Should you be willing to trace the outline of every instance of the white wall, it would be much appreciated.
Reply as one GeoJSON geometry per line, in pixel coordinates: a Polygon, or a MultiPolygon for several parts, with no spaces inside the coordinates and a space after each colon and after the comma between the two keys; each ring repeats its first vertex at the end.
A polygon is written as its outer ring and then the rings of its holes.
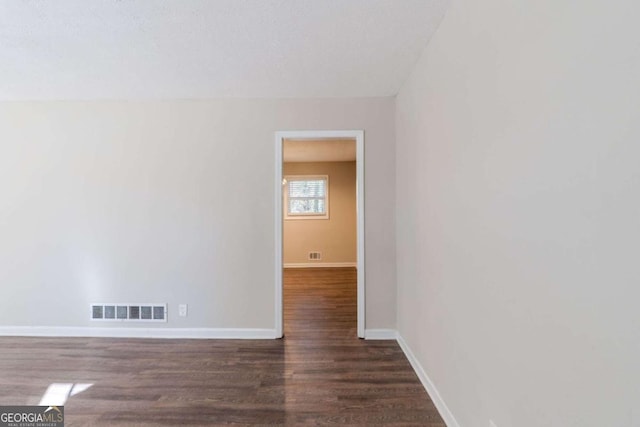
{"type": "Polygon", "coordinates": [[[397,98],[397,208],[398,328],[462,427],[487,427],[491,417],[497,427],[640,426],[640,260],[640,25],[640,2],[630,0],[594,1],[543,0],[526,2],[454,0],[441,26],[397,98]]]}
{"type": "Polygon", "coordinates": [[[367,328],[395,327],[395,277],[394,208],[388,201],[394,194],[393,98],[375,98],[358,100],[243,100],[140,102],[36,102],[0,104],[0,326],[116,326],[112,324],[88,322],[90,302],[169,302],[169,323],[144,327],[274,328],[274,221],[275,131],[306,129],[365,129],[366,154],[367,328]],[[189,303],[189,318],[177,317],[177,303],[189,303]]]}

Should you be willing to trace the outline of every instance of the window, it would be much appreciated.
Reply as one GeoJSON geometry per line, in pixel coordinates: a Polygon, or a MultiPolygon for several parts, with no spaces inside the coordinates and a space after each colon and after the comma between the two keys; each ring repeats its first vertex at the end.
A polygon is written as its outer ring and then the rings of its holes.
{"type": "Polygon", "coordinates": [[[284,194],[285,210],[285,219],[329,219],[328,176],[324,175],[318,176],[285,176],[284,183],[285,189],[284,194]]]}

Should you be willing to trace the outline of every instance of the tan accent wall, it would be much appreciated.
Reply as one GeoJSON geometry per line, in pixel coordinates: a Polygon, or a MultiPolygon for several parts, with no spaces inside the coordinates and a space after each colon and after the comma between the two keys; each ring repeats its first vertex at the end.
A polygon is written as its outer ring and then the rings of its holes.
{"type": "Polygon", "coordinates": [[[357,225],[356,202],[356,162],[345,162],[284,163],[284,175],[329,175],[329,219],[285,219],[283,227],[283,256],[284,264],[315,263],[355,263],[357,259],[357,225]],[[312,251],[322,252],[322,259],[318,261],[310,261],[307,254],[312,251]]]}

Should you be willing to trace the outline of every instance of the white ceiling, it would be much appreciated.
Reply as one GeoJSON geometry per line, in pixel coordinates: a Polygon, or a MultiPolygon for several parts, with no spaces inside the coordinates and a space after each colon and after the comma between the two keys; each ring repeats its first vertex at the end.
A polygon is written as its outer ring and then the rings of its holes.
{"type": "Polygon", "coordinates": [[[283,162],[318,162],[341,161],[356,161],[356,144],[355,139],[333,139],[311,140],[294,140],[286,139],[283,145],[283,162]]]}
{"type": "Polygon", "coordinates": [[[449,0],[1,0],[0,5],[0,100],[53,99],[135,99],[245,97],[353,97],[395,95],[441,19],[449,0]]]}

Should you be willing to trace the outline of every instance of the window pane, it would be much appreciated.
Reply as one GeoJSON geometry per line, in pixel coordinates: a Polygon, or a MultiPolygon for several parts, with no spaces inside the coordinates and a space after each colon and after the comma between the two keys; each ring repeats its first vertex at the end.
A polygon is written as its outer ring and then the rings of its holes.
{"type": "Polygon", "coordinates": [[[325,197],[326,185],[326,181],[322,179],[316,179],[314,180],[297,180],[289,181],[289,197],[325,197]]]}
{"type": "Polygon", "coordinates": [[[289,213],[294,214],[312,214],[314,213],[321,214],[325,213],[325,199],[289,199],[289,213]]]}

